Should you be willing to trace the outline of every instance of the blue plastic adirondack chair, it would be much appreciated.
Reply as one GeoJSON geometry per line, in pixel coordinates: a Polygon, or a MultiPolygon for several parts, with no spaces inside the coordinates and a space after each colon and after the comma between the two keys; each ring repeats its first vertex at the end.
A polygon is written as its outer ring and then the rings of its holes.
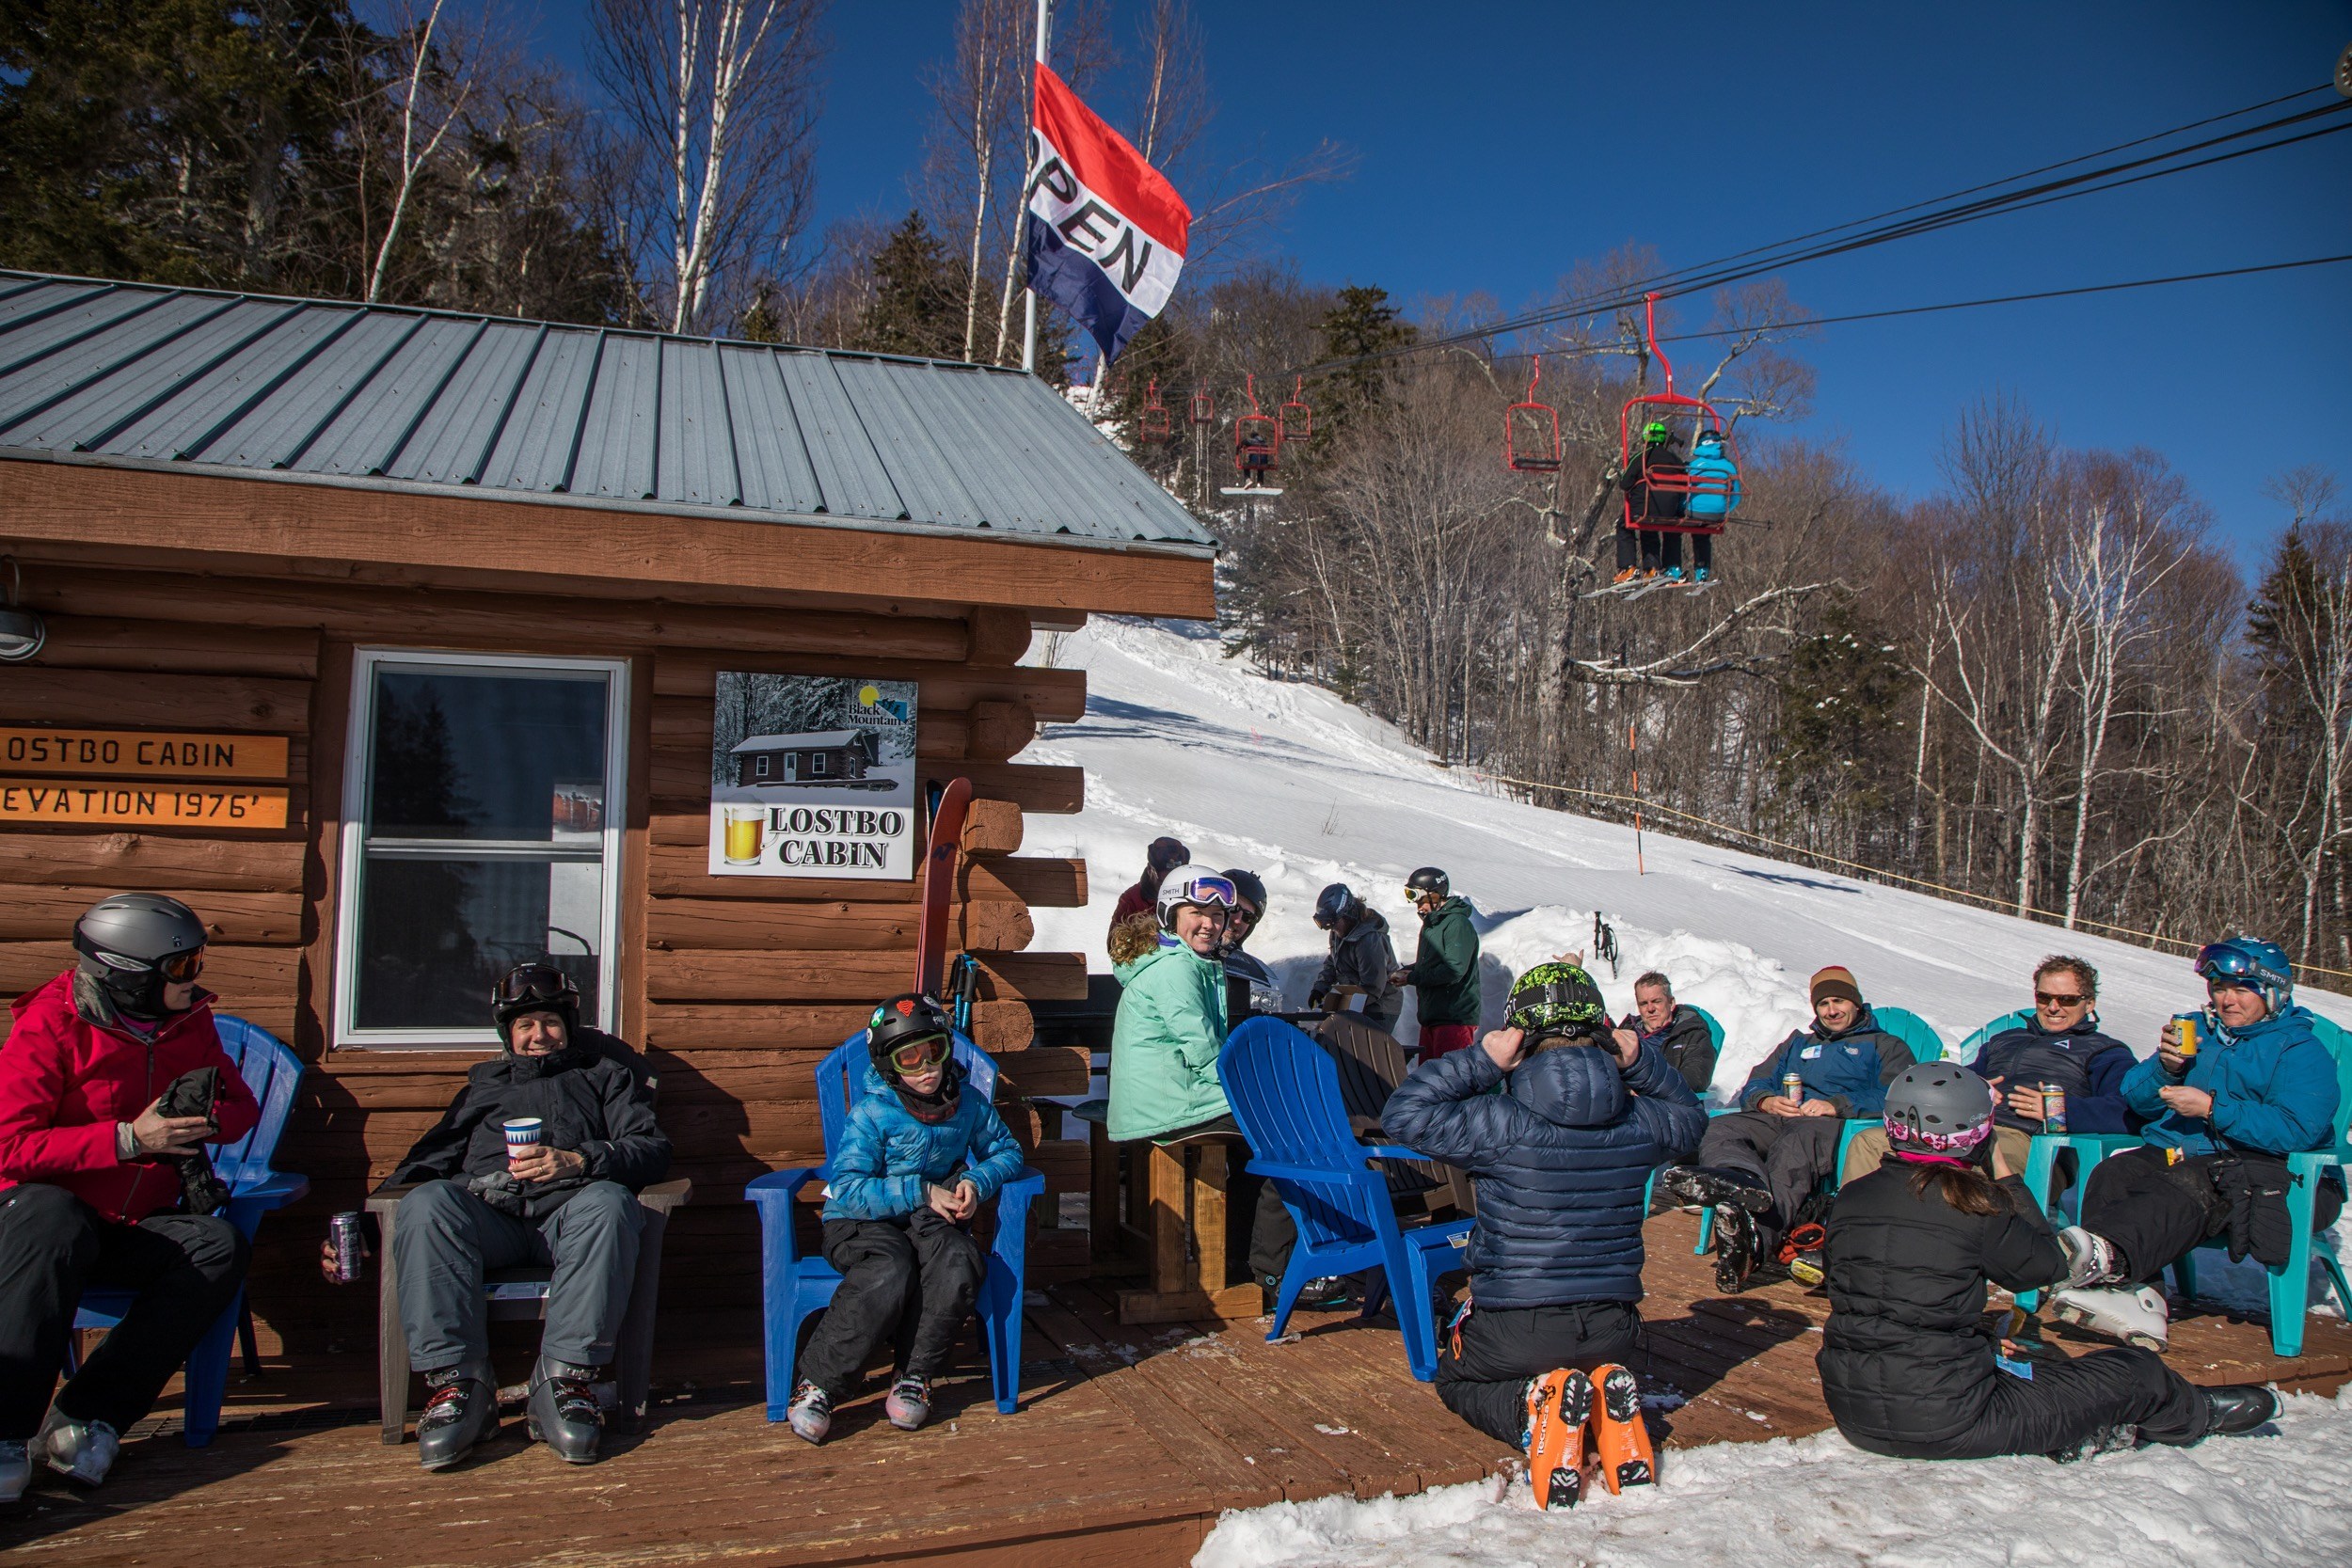
{"type": "MultiPolygon", "coordinates": [[[[1706,1024],[1713,1045],[1720,1053],[1724,1038],[1724,1030],[1719,1020],[1703,1008],[1692,1005],[1692,1009],[1706,1024]]],[[[1656,1173],[1654,1168],[1645,1184],[1644,1198],[1644,1214],[1647,1215],[1653,1202],[1656,1173]]],[[[1707,1088],[1700,1091],[1703,1101],[1707,1088]]]]}
{"type": "MultiPolygon", "coordinates": [[[[2313,1232],[2317,1184],[2328,1168],[2352,1169],[2352,1143],[2346,1132],[2352,1125],[2352,1036],[2329,1020],[2312,1015],[2313,1031],[2335,1058],[2340,1083],[2331,1146],[2322,1150],[2292,1153],[2286,1159],[2291,1181],[2286,1198],[2292,1240],[2290,1257],[2284,1264],[2267,1271],[2273,1350],[2280,1358],[2299,1355],[2303,1344],[2311,1264],[2315,1255],[2335,1291],[2339,1308],[2352,1319],[2352,1288],[2337,1257],[2317,1245],[2313,1232]]],[[[2176,1283],[2184,1297],[2195,1296],[2194,1252],[2178,1259],[2171,1267],[2176,1283]]],[[[2206,1243],[2207,1248],[2225,1249],[2226,1243],[2206,1243]]]]}
{"type": "MultiPolygon", "coordinates": [[[[234,1016],[215,1015],[215,1024],[225,1051],[261,1108],[255,1130],[235,1143],[207,1146],[215,1173],[232,1195],[224,1214],[250,1243],[264,1213],[300,1200],[310,1191],[307,1178],[273,1171],[269,1160],[288,1122],[303,1067],[293,1052],[267,1032],[234,1016]]],[[[243,1289],[190,1354],[184,1370],[183,1441],[191,1449],[208,1445],[218,1430],[232,1339],[241,1339],[248,1376],[259,1371],[248,1308],[243,1289]]],[[[73,1321],[76,1329],[113,1328],[129,1310],[137,1292],[118,1289],[86,1290],[73,1321]]]]}
{"type": "MultiPolygon", "coordinates": [[[[1915,1062],[1929,1062],[1942,1059],[1946,1047],[1941,1036],[1917,1014],[1899,1007],[1873,1007],[1874,1020],[1888,1033],[1893,1034],[1909,1047],[1915,1062]]],[[[1836,1191],[1850,1145],[1861,1129],[1880,1125],[1878,1118],[1857,1117],[1845,1120],[1833,1164],[1822,1184],[1825,1191],[1836,1191]]],[[[1694,1254],[1706,1254],[1711,1245],[1715,1217],[1711,1207],[1702,1211],[1694,1254]]],[[[1725,1114],[1724,1110],[1714,1110],[1709,1115],[1725,1114]]]]}
{"type": "MultiPolygon", "coordinates": [[[[1332,1057],[1323,1047],[1285,1021],[1260,1016],[1233,1030],[1219,1056],[1219,1074],[1234,1117],[1252,1152],[1247,1170],[1271,1180],[1297,1226],[1297,1240],[1279,1290],[1269,1341],[1281,1338],[1299,1291],[1309,1280],[1379,1268],[1395,1307],[1409,1367],[1417,1380],[1433,1381],[1436,1369],[1436,1329],[1431,1299],[1435,1278],[1454,1266],[1474,1222],[1462,1219],[1406,1228],[1398,1220],[1385,1178],[1370,1163],[1374,1158],[1425,1159],[1406,1147],[1359,1144],[1351,1131],[1332,1057]]],[[[1377,1310],[1379,1291],[1368,1291],[1363,1316],[1377,1310]]]]}
{"type": "MultiPolygon", "coordinates": [[[[860,1031],[825,1056],[815,1071],[827,1164],[779,1170],[747,1183],[745,1197],[756,1206],[760,1222],[768,1421],[785,1421],[793,1389],[800,1331],[804,1321],[829,1305],[842,1277],[822,1257],[802,1257],[792,1223],[799,1191],[811,1180],[829,1180],[831,1155],[870,1068],[866,1031],[860,1031]]],[[[999,1412],[1015,1412],[1019,1398],[1027,1210],[1043,1189],[1043,1174],[1026,1166],[997,1194],[997,1226],[977,1307],[991,1359],[993,1394],[999,1412]]],[[[967,1072],[965,1090],[993,1100],[997,1072],[995,1062],[959,1032],[953,1038],[953,1052],[967,1072]]]]}

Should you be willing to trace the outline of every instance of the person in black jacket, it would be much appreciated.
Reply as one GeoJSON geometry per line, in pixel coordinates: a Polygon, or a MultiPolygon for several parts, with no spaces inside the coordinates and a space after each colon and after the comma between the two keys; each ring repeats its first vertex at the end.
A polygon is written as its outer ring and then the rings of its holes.
{"type": "Polygon", "coordinates": [[[2041,1289],[2067,1276],[2070,1253],[1993,1142],[1994,1092],[1984,1080],[1956,1064],[1926,1063],[1906,1069],[1888,1089],[1883,1117],[1892,1153],[1882,1166],[1841,1188],[1830,1220],[1826,1259],[1831,1313],[1817,1360],[1829,1410],[1848,1441],[1867,1451],[1895,1457],[1935,1459],[2041,1453],[2062,1461],[2133,1440],[2187,1446],[2211,1433],[2247,1432],[2277,1414],[2277,1397],[2262,1386],[2196,1386],[2152,1353],[2135,1348],[2104,1350],[2075,1358],[2015,1358],[2016,1345],[2000,1339],[1985,1314],[1988,1281],[2012,1291],[2041,1289]]]}
{"type": "Polygon", "coordinates": [[[1695,1095],[1705,1095],[1711,1083],[1721,1049],[1706,1020],[1695,1008],[1677,1003],[1668,975],[1654,970],[1639,976],[1634,985],[1635,1011],[1620,1021],[1619,1031],[1632,1033],[1641,1043],[1656,1045],[1695,1095]]]}
{"type": "Polygon", "coordinates": [[[1403,1001],[1391,977],[1398,967],[1386,919],[1371,908],[1343,882],[1327,885],[1318,895],[1313,915],[1314,924],[1327,933],[1328,951],[1311,986],[1310,1006],[1322,1006],[1334,989],[1350,987],[1363,994],[1360,1017],[1384,1031],[1393,1033],[1403,1001]]]}
{"type": "MultiPolygon", "coordinates": [[[[1645,1184],[1662,1150],[1694,1144],[1704,1117],[1688,1086],[1655,1047],[1613,1039],[1600,992],[1582,969],[1563,961],[1533,968],[1514,985],[1507,1027],[1486,1035],[1478,1047],[1422,1062],[1391,1095],[1380,1124],[1392,1140],[1469,1170],[1476,1183],[1477,1217],[1463,1259],[1471,1275],[1470,1296],[1440,1338],[1436,1386],[1446,1406],[1490,1437],[1526,1449],[1564,1415],[1574,1425],[1599,1397],[1618,1430],[1638,1433],[1638,1386],[1620,1364],[1630,1356],[1639,1327],[1645,1184]]],[[[1577,1486],[1572,1461],[1556,1477],[1530,1449],[1539,1501],[1554,1506],[1553,1488],[1577,1486]]],[[[1637,1476],[1604,1470],[1611,1490],[1637,1476]]]]}
{"type": "Polygon", "coordinates": [[[489,1361],[484,1276],[490,1270],[533,1264],[553,1269],[539,1359],[532,1379],[530,1425],[561,1458],[579,1464],[596,1458],[602,1424],[592,1388],[612,1360],[635,1272],[642,1218],[636,1192],[666,1176],[672,1148],[654,1118],[652,1085],[635,1053],[617,1038],[579,1023],[579,988],[549,964],[525,964],[508,974],[494,990],[493,1016],[505,1049],[471,1069],[457,1099],[397,1165],[386,1185],[418,1184],[401,1199],[389,1260],[413,1364],[432,1392],[419,1424],[420,1461],[430,1470],[453,1465],[496,1426],[496,1383],[489,1361]],[[536,1118],[536,1142],[509,1147],[525,1118],[536,1118]]]}
{"type": "MultiPolygon", "coordinates": [[[[2033,1015],[2025,1026],[2001,1031],[1986,1040],[1967,1067],[1992,1084],[2000,1096],[1994,1134],[2002,1158],[2013,1170],[2024,1170],[2032,1136],[2046,1130],[2045,1088],[2058,1090],[2069,1132],[2121,1133],[2137,1131],[2137,1118],[2130,1115],[2122,1095],[2122,1079],[2137,1061],[2130,1047],[2101,1032],[2096,1012],[2097,972],[2086,959],[2065,955],[2044,957],[2032,977],[2033,1015]]],[[[1864,1128],[1849,1143],[1841,1178],[1848,1181],[1879,1166],[1886,1152],[1886,1140],[1879,1129],[1864,1128]]]]}

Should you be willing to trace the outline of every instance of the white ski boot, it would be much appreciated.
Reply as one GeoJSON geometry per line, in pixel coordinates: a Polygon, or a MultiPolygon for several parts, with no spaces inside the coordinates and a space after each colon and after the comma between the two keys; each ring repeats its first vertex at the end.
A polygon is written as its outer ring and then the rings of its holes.
{"type": "Polygon", "coordinates": [[[2169,1305],[2163,1292],[2152,1285],[2131,1289],[2120,1287],[2070,1289],[2054,1291],[2047,1303],[2050,1314],[2060,1322],[2157,1353],[2165,1351],[2169,1341],[2169,1305]]]}

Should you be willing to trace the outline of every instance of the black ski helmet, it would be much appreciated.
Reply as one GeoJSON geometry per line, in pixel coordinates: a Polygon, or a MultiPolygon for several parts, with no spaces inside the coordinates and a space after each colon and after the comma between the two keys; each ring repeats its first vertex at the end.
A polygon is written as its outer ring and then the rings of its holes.
{"type": "Polygon", "coordinates": [[[1239,897],[1253,906],[1263,915],[1268,905],[1267,892],[1263,881],[1254,873],[1245,868],[1227,869],[1223,874],[1232,883],[1239,897]]]}
{"type": "Polygon", "coordinates": [[[580,1024],[580,990],[571,975],[549,963],[534,962],[515,966],[495,985],[492,998],[494,1022],[501,1041],[511,1048],[512,1023],[522,1014],[540,1011],[555,1011],[563,1021],[566,1046],[576,1041],[580,1024]]]}
{"type": "Polygon", "coordinates": [[[1423,866],[1413,871],[1406,879],[1406,886],[1416,903],[1423,895],[1435,896],[1441,901],[1450,896],[1450,881],[1446,871],[1434,866],[1423,866]]]}
{"type": "Polygon", "coordinates": [[[1994,1098],[1991,1085],[1974,1071],[1958,1064],[1939,1061],[1915,1064],[1899,1074],[1887,1088],[1882,1119],[1891,1148],[1897,1152],[1931,1153],[1965,1158],[1993,1134],[1994,1098]]]}
{"type": "Polygon", "coordinates": [[[877,1072],[887,1081],[897,1076],[890,1063],[891,1053],[906,1045],[933,1037],[953,1038],[953,1021],[938,1001],[922,992],[894,995],[873,1009],[866,1030],[869,1059],[877,1072]]]}
{"type": "Polygon", "coordinates": [[[1324,888],[1318,895],[1313,911],[1314,925],[1328,930],[1342,920],[1352,922],[1361,919],[1364,910],[1362,902],[1346,883],[1332,883],[1324,888]]]}
{"type": "MultiPolygon", "coordinates": [[[[208,934],[201,919],[186,905],[169,896],[149,893],[126,893],[108,896],[91,907],[75,924],[73,938],[80,972],[97,981],[117,1011],[140,1020],[161,1018],[165,1013],[166,964],[180,970],[207,945],[208,934]]],[[[189,966],[182,980],[194,979],[194,968],[189,966]]]]}

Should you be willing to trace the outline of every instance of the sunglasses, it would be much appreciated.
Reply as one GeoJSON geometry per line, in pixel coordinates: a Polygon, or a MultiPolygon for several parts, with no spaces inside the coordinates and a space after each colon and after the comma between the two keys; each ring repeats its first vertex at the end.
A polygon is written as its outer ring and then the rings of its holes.
{"type": "Polygon", "coordinates": [[[907,1042],[892,1049],[887,1055],[893,1068],[902,1075],[924,1071],[944,1062],[950,1053],[952,1042],[946,1036],[934,1036],[907,1042]]]}
{"type": "Polygon", "coordinates": [[[1261,917],[1261,911],[1252,909],[1244,903],[1235,907],[1229,919],[1232,923],[1254,925],[1261,917]]]}
{"type": "Polygon", "coordinates": [[[190,952],[171,955],[159,960],[156,969],[167,982],[174,984],[192,983],[201,974],[205,963],[205,949],[199,948],[190,952]]]}
{"type": "Polygon", "coordinates": [[[2038,1005],[2070,1007],[2082,1004],[2086,998],[2079,994],[2060,994],[2036,990],[2033,998],[2038,1005]]]}

